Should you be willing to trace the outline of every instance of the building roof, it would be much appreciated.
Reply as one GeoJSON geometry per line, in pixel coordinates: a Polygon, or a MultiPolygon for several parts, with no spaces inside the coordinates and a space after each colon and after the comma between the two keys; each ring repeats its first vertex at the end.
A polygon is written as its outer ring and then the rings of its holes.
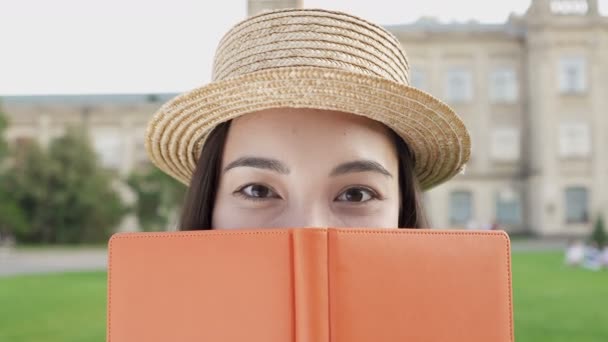
{"type": "Polygon", "coordinates": [[[137,104],[149,102],[164,102],[179,94],[175,93],[150,93],[148,94],[109,94],[63,95],[22,95],[0,96],[0,103],[9,104],[61,104],[84,105],[89,105],[110,103],[115,104],[137,104]]]}
{"type": "Polygon", "coordinates": [[[519,36],[523,34],[523,28],[519,25],[514,24],[511,20],[501,24],[493,24],[483,23],[473,20],[466,22],[457,22],[443,23],[436,19],[431,17],[423,17],[412,23],[395,25],[389,25],[383,26],[388,30],[396,34],[403,33],[488,33],[504,33],[508,35],[512,35],[519,36]]]}

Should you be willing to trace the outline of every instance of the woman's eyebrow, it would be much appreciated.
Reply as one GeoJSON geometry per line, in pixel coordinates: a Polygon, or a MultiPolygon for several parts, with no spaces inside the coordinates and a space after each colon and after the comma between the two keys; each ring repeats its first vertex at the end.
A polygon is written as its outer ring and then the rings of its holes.
{"type": "Polygon", "coordinates": [[[237,167],[250,167],[269,170],[274,171],[281,174],[289,174],[290,172],[289,168],[282,162],[278,160],[274,159],[259,157],[241,157],[226,166],[223,171],[224,172],[237,167]]]}
{"type": "Polygon", "coordinates": [[[332,170],[329,176],[336,176],[345,174],[349,173],[360,172],[376,172],[392,178],[393,177],[380,163],[370,160],[357,160],[355,161],[347,162],[339,165],[332,170]]]}

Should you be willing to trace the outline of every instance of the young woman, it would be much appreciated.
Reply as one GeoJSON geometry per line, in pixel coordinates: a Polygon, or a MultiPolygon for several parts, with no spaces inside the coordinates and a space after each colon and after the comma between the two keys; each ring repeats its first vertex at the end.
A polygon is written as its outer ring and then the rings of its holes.
{"type": "Polygon", "coordinates": [[[165,104],[150,121],[147,132],[146,147],[151,160],[162,170],[189,186],[180,224],[181,230],[296,227],[354,227],[421,228],[429,227],[421,200],[421,192],[446,181],[462,170],[469,158],[470,148],[469,134],[459,117],[444,103],[409,85],[409,64],[399,41],[382,27],[346,13],[314,9],[289,9],[267,12],[249,18],[234,26],[220,41],[215,57],[212,83],[179,96],[165,104]]]}

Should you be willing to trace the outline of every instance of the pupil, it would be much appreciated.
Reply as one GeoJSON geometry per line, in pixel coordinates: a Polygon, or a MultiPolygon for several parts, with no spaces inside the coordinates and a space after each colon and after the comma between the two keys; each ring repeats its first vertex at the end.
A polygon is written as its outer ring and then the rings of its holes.
{"type": "Polygon", "coordinates": [[[266,187],[259,185],[255,185],[253,186],[252,187],[252,194],[256,197],[266,197],[268,194],[268,190],[266,187]]]}
{"type": "Polygon", "coordinates": [[[347,191],[346,196],[347,200],[357,202],[361,201],[361,200],[363,196],[362,192],[356,189],[352,189],[347,191]]]}

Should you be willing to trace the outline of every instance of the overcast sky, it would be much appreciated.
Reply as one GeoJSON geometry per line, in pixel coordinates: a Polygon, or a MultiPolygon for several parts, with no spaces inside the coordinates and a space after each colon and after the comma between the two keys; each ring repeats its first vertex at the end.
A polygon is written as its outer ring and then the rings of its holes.
{"type": "MultiPolygon", "coordinates": [[[[232,26],[246,16],[246,0],[222,0],[218,1],[192,0],[0,0],[0,95],[23,94],[116,93],[181,92],[209,82],[213,54],[220,37],[232,26]]],[[[463,21],[474,19],[484,22],[500,23],[505,21],[511,12],[523,14],[531,0],[370,0],[304,0],[304,7],[316,7],[346,11],[380,24],[395,24],[411,22],[422,16],[434,16],[443,21],[463,21]]],[[[600,0],[602,12],[606,13],[608,0],[600,0]]]]}

